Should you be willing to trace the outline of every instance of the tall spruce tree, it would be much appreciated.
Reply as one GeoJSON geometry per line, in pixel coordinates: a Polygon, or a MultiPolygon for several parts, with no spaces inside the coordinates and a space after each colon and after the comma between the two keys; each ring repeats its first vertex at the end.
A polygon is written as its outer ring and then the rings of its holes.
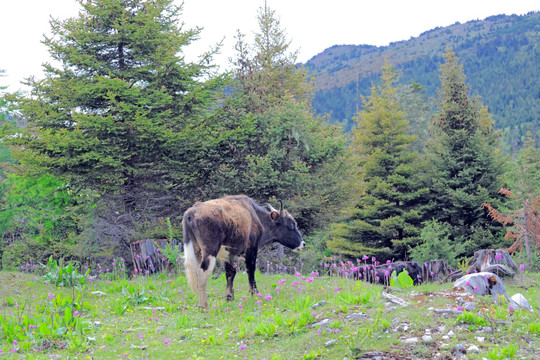
{"type": "Polygon", "coordinates": [[[324,119],[315,115],[309,101],[313,88],[306,69],[297,66],[296,53],[289,50],[290,44],[276,14],[265,2],[258,12],[259,29],[252,44],[246,43],[243,35],[239,34],[236,49],[234,93],[228,101],[236,101],[236,106],[229,108],[236,116],[250,119],[252,133],[237,151],[235,161],[227,166],[222,173],[228,180],[228,189],[243,192],[261,201],[274,197],[283,199],[303,230],[309,232],[331,221],[346,198],[344,184],[348,174],[346,138],[338,127],[325,123],[324,119]]]}
{"type": "Polygon", "coordinates": [[[354,136],[352,146],[358,157],[363,173],[364,192],[358,196],[356,204],[347,222],[335,224],[331,231],[332,238],[327,245],[332,250],[351,257],[358,257],[364,254],[376,255],[379,260],[406,259],[408,247],[415,245],[419,238],[423,213],[423,200],[428,191],[420,177],[422,166],[417,152],[410,148],[416,137],[409,135],[409,123],[400,107],[398,99],[398,88],[393,85],[398,74],[387,64],[382,68],[381,85],[373,86],[370,95],[356,118],[357,128],[353,130],[354,136]]]}
{"type": "Polygon", "coordinates": [[[493,236],[502,228],[487,216],[487,210],[482,207],[482,203],[501,204],[502,197],[498,192],[502,184],[502,159],[499,149],[499,137],[493,128],[493,121],[477,97],[471,96],[462,67],[454,51],[449,48],[444,55],[445,62],[440,67],[439,111],[434,118],[434,140],[428,148],[430,167],[432,214],[433,218],[450,226],[453,241],[468,242],[467,253],[481,248],[492,247],[497,240],[493,236]]]}
{"type": "Polygon", "coordinates": [[[15,142],[19,150],[16,155],[21,164],[58,175],[75,187],[91,188],[103,196],[111,196],[120,201],[124,212],[132,216],[142,211],[152,209],[164,214],[180,199],[193,200],[197,195],[198,186],[207,176],[207,170],[199,166],[198,160],[204,156],[206,149],[216,147],[228,134],[217,134],[219,125],[210,115],[208,110],[214,105],[215,94],[224,84],[226,77],[215,75],[210,64],[212,52],[204,53],[199,63],[187,63],[182,55],[183,49],[197,38],[200,29],[182,30],[178,25],[181,8],[174,5],[172,0],[93,0],[81,2],[82,8],[78,16],[64,21],[51,20],[52,36],[44,41],[52,56],[60,65],[44,64],[45,78],[41,80],[29,79],[31,95],[11,97],[28,123],[26,135],[15,142]]]}
{"type": "Polygon", "coordinates": [[[186,62],[183,53],[185,48],[197,39],[201,29],[183,29],[180,24],[181,7],[174,5],[173,0],[83,0],[78,16],[64,21],[51,20],[52,36],[44,40],[55,63],[44,65],[45,79],[28,79],[31,94],[10,96],[11,100],[27,122],[23,137],[12,137],[14,155],[19,163],[19,169],[27,171],[31,176],[49,173],[59,177],[73,193],[94,194],[90,200],[81,196],[77,199],[97,202],[95,219],[80,232],[94,249],[114,248],[134,238],[160,236],[146,232],[161,226],[166,234],[165,217],[175,220],[195,200],[205,197],[205,190],[212,173],[222,160],[216,156],[208,157],[226,146],[230,138],[242,138],[242,128],[222,124],[220,119],[213,115],[217,97],[229,78],[215,73],[211,58],[215,50],[211,49],[195,62],[186,62]]]}

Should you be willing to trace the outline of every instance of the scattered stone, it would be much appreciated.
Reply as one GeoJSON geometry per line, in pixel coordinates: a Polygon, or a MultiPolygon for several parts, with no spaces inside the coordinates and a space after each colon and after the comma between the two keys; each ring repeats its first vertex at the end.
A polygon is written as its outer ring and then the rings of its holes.
{"type": "Polygon", "coordinates": [[[316,309],[317,308],[328,304],[328,302],[324,300],[321,300],[321,301],[317,303],[312,306],[312,309],[316,309]]]}
{"type": "Polygon", "coordinates": [[[95,327],[101,327],[102,323],[99,321],[94,321],[93,324],[95,327]]]}
{"type": "Polygon", "coordinates": [[[398,297],[391,294],[385,293],[383,291],[382,296],[385,298],[389,301],[400,306],[405,307],[409,306],[410,304],[398,297]]]}
{"type": "Polygon", "coordinates": [[[422,336],[422,342],[426,342],[429,343],[433,341],[433,338],[429,335],[426,335],[422,336]]]}
{"type": "Polygon", "coordinates": [[[462,314],[462,311],[458,311],[460,310],[445,308],[447,309],[439,309],[429,308],[433,310],[430,310],[438,314],[447,315],[457,315],[462,314]]]}
{"type": "Polygon", "coordinates": [[[414,360],[410,358],[398,355],[392,352],[393,353],[388,353],[376,351],[367,351],[369,352],[364,352],[360,357],[354,358],[357,360],[414,360]]]}
{"type": "Polygon", "coordinates": [[[450,330],[447,334],[447,336],[452,337],[456,336],[455,335],[455,332],[454,334],[453,330],[450,330]]]}
{"type": "Polygon", "coordinates": [[[312,327],[323,327],[329,324],[330,324],[331,320],[329,319],[324,319],[314,324],[312,324],[312,327]]]}
{"type": "Polygon", "coordinates": [[[107,294],[101,291],[93,291],[92,293],[93,295],[104,296],[104,295],[106,296],[107,294]]]}
{"type": "Polygon", "coordinates": [[[348,315],[347,314],[346,318],[352,320],[362,320],[370,317],[366,314],[360,313],[353,313],[348,315]]]}
{"type": "Polygon", "coordinates": [[[397,326],[395,331],[399,331],[406,332],[409,330],[409,325],[407,324],[402,324],[398,326],[397,326]]]}
{"type": "Polygon", "coordinates": [[[447,335],[445,335],[441,337],[443,338],[441,339],[445,340],[449,340],[451,338],[447,335]]]}
{"type": "Polygon", "coordinates": [[[452,352],[453,355],[458,357],[465,356],[467,352],[466,347],[462,344],[458,344],[452,352]]]}
{"type": "Polygon", "coordinates": [[[431,330],[429,329],[425,329],[425,333],[428,335],[431,334],[431,330]]]}
{"type": "Polygon", "coordinates": [[[526,309],[532,312],[533,312],[533,309],[526,299],[521,293],[514,294],[511,298],[517,305],[526,309]]]}
{"type": "Polygon", "coordinates": [[[443,325],[439,327],[438,330],[440,332],[444,332],[446,329],[447,328],[443,325]]]}
{"type": "Polygon", "coordinates": [[[403,340],[402,343],[407,344],[415,344],[419,342],[417,341],[419,341],[417,337],[411,337],[413,338],[408,338],[403,340]]]}
{"type": "Polygon", "coordinates": [[[160,333],[164,331],[165,330],[165,326],[158,326],[155,331],[157,332],[155,333],[160,333]]]}
{"type": "Polygon", "coordinates": [[[468,353],[474,354],[478,354],[479,352],[479,348],[475,345],[471,345],[467,350],[468,353]]]}
{"type": "Polygon", "coordinates": [[[338,341],[335,339],[331,339],[333,340],[327,341],[324,345],[325,347],[329,347],[335,344],[338,341]]]}
{"type": "Polygon", "coordinates": [[[475,311],[476,309],[476,303],[474,302],[464,302],[462,306],[463,310],[465,310],[471,312],[475,311]]]}
{"type": "Polygon", "coordinates": [[[482,327],[481,332],[486,332],[491,334],[493,333],[493,329],[489,326],[484,326],[486,327],[482,327]]]}
{"type": "Polygon", "coordinates": [[[475,338],[478,342],[483,343],[485,340],[485,338],[483,337],[475,337],[475,338]]]}

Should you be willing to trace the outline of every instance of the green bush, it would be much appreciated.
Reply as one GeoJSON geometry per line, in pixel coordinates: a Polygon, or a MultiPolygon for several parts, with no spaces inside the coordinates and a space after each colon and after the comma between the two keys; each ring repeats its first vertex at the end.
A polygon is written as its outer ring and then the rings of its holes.
{"type": "Polygon", "coordinates": [[[451,232],[449,227],[446,223],[441,223],[436,220],[432,220],[424,223],[424,227],[420,233],[421,242],[418,246],[409,249],[411,258],[419,263],[423,263],[435,259],[445,259],[450,266],[455,267],[458,265],[459,257],[464,251],[467,245],[467,242],[463,242],[451,241],[450,236],[451,232]]]}

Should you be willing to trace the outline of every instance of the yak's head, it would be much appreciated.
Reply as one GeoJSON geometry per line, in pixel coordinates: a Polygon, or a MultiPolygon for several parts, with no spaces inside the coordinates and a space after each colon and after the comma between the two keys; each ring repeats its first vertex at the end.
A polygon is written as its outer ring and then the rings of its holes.
{"type": "Polygon", "coordinates": [[[272,234],[273,239],[283,245],[296,251],[303,250],[305,243],[299,231],[295,220],[287,211],[283,209],[283,204],[280,199],[280,210],[278,211],[269,204],[267,204],[273,224],[272,234]]]}

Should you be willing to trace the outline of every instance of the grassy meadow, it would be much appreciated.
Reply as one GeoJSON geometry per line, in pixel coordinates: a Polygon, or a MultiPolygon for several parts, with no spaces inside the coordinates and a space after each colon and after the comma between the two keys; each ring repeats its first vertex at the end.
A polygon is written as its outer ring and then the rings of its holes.
{"type": "MultiPolygon", "coordinates": [[[[452,359],[458,344],[468,348],[473,344],[479,350],[466,353],[467,359],[540,359],[540,318],[538,304],[540,297],[540,274],[524,272],[515,279],[504,281],[509,294],[522,293],[536,310],[532,313],[522,309],[513,309],[504,303],[496,304],[490,299],[466,297],[466,301],[476,301],[476,309],[470,312],[463,310],[457,300],[459,296],[450,283],[424,285],[394,290],[352,279],[346,276],[330,276],[321,272],[270,275],[256,274],[260,296],[251,296],[248,291],[247,276],[239,270],[235,283],[235,301],[224,302],[225,274],[209,281],[209,308],[205,311],[196,307],[197,300],[189,289],[183,272],[126,278],[125,272],[100,268],[100,276],[85,275],[72,268],[62,274],[50,267],[22,272],[0,272],[0,359],[345,359],[354,359],[375,351],[383,352],[388,359],[452,359]],[[385,301],[382,292],[389,292],[409,303],[404,307],[385,301]],[[404,340],[417,337],[418,341],[409,343],[404,340]],[[439,309],[453,310],[442,314],[439,309]],[[432,339],[421,339],[428,334],[432,339]]],[[[332,264],[336,269],[347,264],[332,264]]]]}

